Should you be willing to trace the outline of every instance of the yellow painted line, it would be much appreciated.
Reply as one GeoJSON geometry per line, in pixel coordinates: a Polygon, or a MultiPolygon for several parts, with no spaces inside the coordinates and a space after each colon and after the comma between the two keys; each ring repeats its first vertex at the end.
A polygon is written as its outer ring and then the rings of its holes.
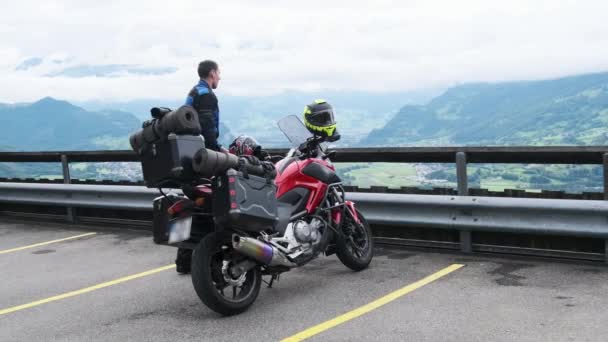
{"type": "Polygon", "coordinates": [[[356,309],[334,318],[300,332],[294,335],[281,340],[281,342],[290,342],[301,341],[311,337],[348,321],[363,315],[380,307],[411,292],[465,266],[461,264],[454,264],[411,284],[404,287],[356,309]]]}
{"type": "Polygon", "coordinates": [[[21,305],[0,310],[0,315],[2,315],[52,302],[87,293],[93,291],[125,282],[150,275],[174,268],[175,264],[165,266],[121,278],[73,291],[58,295],[21,305]]]}
{"type": "Polygon", "coordinates": [[[23,250],[37,247],[44,246],[50,244],[66,241],[80,238],[97,234],[98,233],[92,232],[91,233],[87,233],[69,237],[38,243],[20,247],[4,250],[0,250],[0,254],[4,254],[23,250]]]}

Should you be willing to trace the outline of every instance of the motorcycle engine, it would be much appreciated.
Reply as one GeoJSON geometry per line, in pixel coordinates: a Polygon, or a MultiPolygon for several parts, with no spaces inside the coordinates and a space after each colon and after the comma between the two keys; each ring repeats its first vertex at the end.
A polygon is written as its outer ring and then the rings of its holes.
{"type": "Polygon", "coordinates": [[[295,237],[298,242],[303,243],[316,243],[320,238],[321,232],[320,234],[319,230],[322,225],[321,221],[313,217],[313,220],[309,223],[302,220],[295,222],[293,228],[295,237]]]}

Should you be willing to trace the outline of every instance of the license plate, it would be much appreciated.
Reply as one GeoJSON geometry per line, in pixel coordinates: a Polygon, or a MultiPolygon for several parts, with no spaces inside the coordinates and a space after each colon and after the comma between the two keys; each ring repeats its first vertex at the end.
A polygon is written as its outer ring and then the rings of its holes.
{"type": "Polygon", "coordinates": [[[191,227],[192,221],[192,216],[188,216],[186,217],[180,218],[170,222],[169,234],[169,238],[168,243],[175,243],[179,242],[184,241],[190,238],[191,227]]]}

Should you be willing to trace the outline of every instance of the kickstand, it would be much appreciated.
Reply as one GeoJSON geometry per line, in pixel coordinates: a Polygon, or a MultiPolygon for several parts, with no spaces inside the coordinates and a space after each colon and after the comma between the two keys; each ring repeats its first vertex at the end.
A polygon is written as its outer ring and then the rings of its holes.
{"type": "Polygon", "coordinates": [[[272,288],[273,282],[274,284],[275,279],[278,280],[279,280],[279,274],[272,274],[271,277],[270,282],[265,282],[268,286],[268,288],[272,288]]]}

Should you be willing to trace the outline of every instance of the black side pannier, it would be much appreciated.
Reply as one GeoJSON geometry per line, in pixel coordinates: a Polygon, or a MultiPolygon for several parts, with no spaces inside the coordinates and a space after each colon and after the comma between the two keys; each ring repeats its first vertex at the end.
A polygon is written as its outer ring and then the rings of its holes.
{"type": "Polygon", "coordinates": [[[214,192],[213,211],[215,223],[220,226],[225,227],[232,227],[250,231],[259,231],[269,229],[273,229],[278,220],[277,211],[276,187],[272,179],[268,177],[261,177],[249,174],[245,176],[242,172],[230,169],[223,175],[219,176],[214,179],[214,192]]]}
{"type": "Polygon", "coordinates": [[[192,168],[192,159],[196,152],[205,147],[204,139],[200,136],[169,134],[166,140],[149,145],[140,155],[144,181],[147,187],[153,188],[160,187],[168,187],[181,188],[180,182],[190,183],[195,178],[195,174],[192,168]]]}

